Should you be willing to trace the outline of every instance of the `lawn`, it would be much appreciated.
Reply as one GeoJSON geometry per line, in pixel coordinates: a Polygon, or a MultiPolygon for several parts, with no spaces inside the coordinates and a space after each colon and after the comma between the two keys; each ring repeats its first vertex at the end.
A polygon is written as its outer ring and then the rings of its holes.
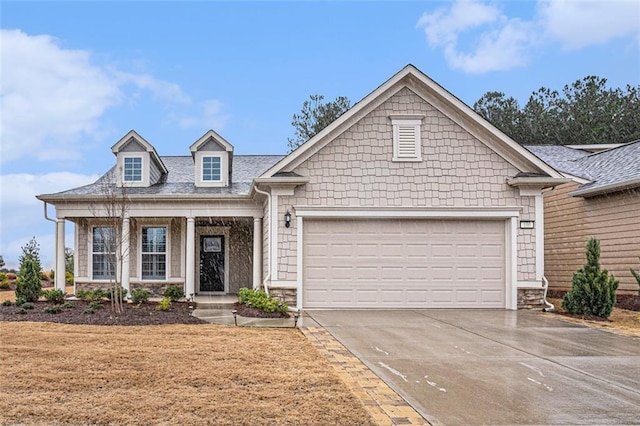
{"type": "Polygon", "coordinates": [[[319,425],[338,424],[369,425],[374,423],[360,401],[351,393],[326,361],[297,329],[255,329],[205,325],[121,326],[95,326],[24,322],[0,322],[0,424],[238,424],[319,425]]]}

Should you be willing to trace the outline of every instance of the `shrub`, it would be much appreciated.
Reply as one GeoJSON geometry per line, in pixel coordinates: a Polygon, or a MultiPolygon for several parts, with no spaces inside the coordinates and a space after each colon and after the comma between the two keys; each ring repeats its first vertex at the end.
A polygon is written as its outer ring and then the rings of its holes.
{"type": "Polygon", "coordinates": [[[586,254],[587,262],[584,267],[573,274],[572,281],[572,288],[565,296],[562,303],[562,307],[570,312],[575,314],[594,315],[605,319],[609,317],[612,311],[616,301],[616,290],[618,286],[618,282],[613,275],[609,276],[607,269],[601,270],[599,261],[600,255],[600,245],[598,239],[592,238],[587,242],[586,249],[586,254]]]}
{"type": "Polygon", "coordinates": [[[74,307],[74,304],[72,302],[68,301],[61,305],[61,307],[66,309],[70,309],[74,307]]]}
{"type": "Polygon", "coordinates": [[[177,286],[172,285],[172,286],[167,287],[167,288],[164,292],[163,296],[166,297],[170,299],[170,301],[175,302],[179,300],[180,298],[184,297],[184,292],[182,288],[177,286]]]}
{"type": "Polygon", "coordinates": [[[256,290],[245,288],[240,289],[238,296],[239,303],[247,305],[270,313],[275,312],[285,312],[289,309],[286,303],[280,301],[280,300],[267,295],[265,291],[261,290],[256,290]]]}
{"type": "Polygon", "coordinates": [[[156,308],[156,310],[165,311],[168,309],[171,304],[171,300],[169,297],[165,296],[166,297],[163,297],[156,308]]]}
{"type": "Polygon", "coordinates": [[[639,296],[640,294],[640,272],[637,271],[631,268],[630,267],[630,271],[632,275],[633,275],[637,282],[639,287],[638,292],[639,296]]]}
{"type": "Polygon", "coordinates": [[[73,285],[74,281],[74,277],[73,273],[67,271],[66,273],[65,271],[65,283],[68,285],[73,285]]]}
{"type": "Polygon", "coordinates": [[[15,292],[16,296],[24,298],[27,302],[33,302],[37,301],[40,295],[41,288],[40,273],[37,262],[32,257],[25,255],[22,259],[15,292]]]}
{"type": "Polygon", "coordinates": [[[64,302],[65,292],[61,290],[57,289],[53,289],[49,290],[43,290],[41,293],[44,298],[48,301],[52,302],[55,304],[60,304],[64,302]]]}
{"type": "Polygon", "coordinates": [[[15,302],[16,306],[21,306],[26,303],[27,303],[26,299],[20,296],[21,297],[17,297],[15,302]]]}
{"type": "MultiPolygon", "coordinates": [[[[122,300],[126,299],[126,296],[128,292],[124,287],[120,287],[120,292],[122,300]]],[[[110,290],[105,292],[105,297],[109,300],[111,300],[111,295],[112,291],[110,290]]],[[[115,287],[114,290],[115,292],[115,287]]]]}
{"type": "Polygon", "coordinates": [[[137,289],[132,290],[131,295],[132,300],[134,304],[140,304],[148,302],[148,300],[151,294],[148,290],[139,288],[137,289]]]}
{"type": "Polygon", "coordinates": [[[44,312],[52,314],[57,314],[61,312],[62,310],[61,306],[57,305],[52,305],[54,306],[49,306],[44,309],[44,312]]]}
{"type": "Polygon", "coordinates": [[[33,303],[29,302],[26,302],[22,304],[21,303],[21,308],[27,310],[32,310],[36,307],[35,306],[33,303]]]}
{"type": "Polygon", "coordinates": [[[12,306],[13,304],[13,302],[12,301],[7,299],[2,302],[2,306],[12,306]]]}
{"type": "Polygon", "coordinates": [[[101,289],[96,289],[94,290],[78,290],[76,293],[76,297],[83,301],[88,302],[99,301],[104,298],[108,297],[107,292],[101,289]]]}
{"type": "Polygon", "coordinates": [[[55,272],[52,268],[49,273],[49,277],[52,282],[55,278],[55,272]]]}
{"type": "Polygon", "coordinates": [[[10,284],[8,280],[6,279],[0,281],[0,290],[9,290],[10,288],[10,284]]]}
{"type": "Polygon", "coordinates": [[[5,272],[0,272],[0,281],[6,280],[7,278],[7,273],[5,272]]]}

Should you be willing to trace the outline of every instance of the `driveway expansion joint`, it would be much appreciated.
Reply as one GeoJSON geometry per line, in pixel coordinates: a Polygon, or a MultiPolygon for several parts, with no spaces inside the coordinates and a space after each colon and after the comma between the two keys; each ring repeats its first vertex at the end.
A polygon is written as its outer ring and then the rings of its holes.
{"type": "Polygon", "coordinates": [[[300,329],[307,338],[330,363],[340,378],[362,402],[365,408],[379,425],[431,425],[421,415],[355,356],[339,342],[325,329],[321,327],[301,327],[300,329]]]}

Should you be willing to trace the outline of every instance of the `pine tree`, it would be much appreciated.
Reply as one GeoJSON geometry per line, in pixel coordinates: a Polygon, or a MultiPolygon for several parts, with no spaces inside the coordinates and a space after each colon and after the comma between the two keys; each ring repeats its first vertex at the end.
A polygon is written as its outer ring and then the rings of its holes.
{"type": "Polygon", "coordinates": [[[619,284],[613,275],[609,275],[607,269],[601,270],[599,259],[600,257],[600,245],[599,240],[592,238],[587,242],[586,249],[587,264],[584,267],[573,274],[572,281],[572,288],[565,296],[562,303],[562,307],[570,312],[575,314],[592,315],[607,319],[611,314],[616,301],[616,290],[619,284]]]}
{"type": "Polygon", "coordinates": [[[40,273],[41,269],[39,257],[39,246],[34,237],[26,245],[22,247],[23,254],[19,257],[20,266],[15,292],[16,296],[16,300],[23,300],[27,302],[36,302],[40,296],[41,288],[40,273]]]}

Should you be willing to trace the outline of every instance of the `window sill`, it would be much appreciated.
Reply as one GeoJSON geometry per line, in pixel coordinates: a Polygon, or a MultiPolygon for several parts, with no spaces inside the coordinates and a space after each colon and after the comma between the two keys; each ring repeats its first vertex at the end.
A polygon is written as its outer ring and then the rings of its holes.
{"type": "Polygon", "coordinates": [[[392,162],[421,162],[423,161],[421,157],[413,158],[403,158],[393,157],[392,160],[392,162]]]}

